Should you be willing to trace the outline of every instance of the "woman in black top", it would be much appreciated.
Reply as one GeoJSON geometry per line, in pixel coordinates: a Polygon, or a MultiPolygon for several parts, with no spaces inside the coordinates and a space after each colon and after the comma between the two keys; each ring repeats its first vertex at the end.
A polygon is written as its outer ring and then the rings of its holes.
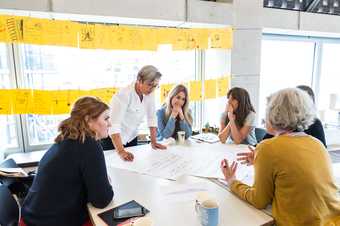
{"type": "Polygon", "coordinates": [[[84,97],[77,100],[71,112],[71,116],[59,124],[59,135],[56,137],[55,142],[46,153],[40,162],[37,174],[22,207],[22,214],[24,223],[28,226],[32,225],[41,226],[80,226],[85,224],[88,220],[87,202],[98,208],[103,208],[109,204],[113,197],[113,191],[108,179],[103,151],[98,140],[108,136],[108,128],[111,126],[109,118],[109,107],[98,99],[93,97],[84,97]]]}
{"type": "MultiPolygon", "coordinates": [[[[325,147],[327,147],[326,143],[324,130],[321,121],[317,118],[315,118],[315,120],[313,124],[306,130],[304,130],[305,133],[314,137],[323,143],[325,147]]],[[[308,86],[302,85],[300,85],[296,87],[308,93],[311,98],[312,98],[314,104],[315,102],[315,96],[313,90],[308,86]]],[[[274,136],[267,133],[262,140],[271,138],[274,136]]]]}

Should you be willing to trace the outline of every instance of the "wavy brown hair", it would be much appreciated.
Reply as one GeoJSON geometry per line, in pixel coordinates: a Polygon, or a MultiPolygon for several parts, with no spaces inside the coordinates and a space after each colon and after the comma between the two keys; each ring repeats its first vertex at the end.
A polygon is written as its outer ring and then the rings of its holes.
{"type": "MultiPolygon", "coordinates": [[[[246,118],[251,111],[255,113],[254,107],[251,103],[250,97],[248,91],[242,88],[238,87],[234,87],[228,91],[227,95],[228,99],[230,97],[237,100],[238,101],[238,105],[237,109],[234,109],[234,113],[236,118],[235,120],[237,127],[242,128],[244,124],[246,118]]],[[[229,121],[228,116],[226,119],[226,125],[227,125],[229,121]]]]}
{"type": "Polygon", "coordinates": [[[89,136],[95,138],[96,135],[95,132],[90,129],[88,123],[89,120],[98,118],[104,111],[109,109],[109,106],[100,100],[99,98],[86,96],[88,97],[82,97],[77,100],[74,104],[71,111],[70,117],[64,120],[59,124],[58,129],[59,134],[55,139],[56,144],[66,139],[78,140],[83,143],[84,143],[86,136],[89,136]]]}

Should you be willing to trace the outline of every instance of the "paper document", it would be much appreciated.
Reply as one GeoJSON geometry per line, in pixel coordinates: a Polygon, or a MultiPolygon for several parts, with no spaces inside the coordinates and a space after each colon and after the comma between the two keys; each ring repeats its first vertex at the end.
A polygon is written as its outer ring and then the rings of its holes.
{"type": "Polygon", "coordinates": [[[217,135],[212,133],[203,133],[199,134],[196,135],[192,136],[191,137],[191,138],[199,141],[210,143],[214,143],[219,142],[219,139],[217,135]]]}
{"type": "Polygon", "coordinates": [[[187,173],[191,165],[189,160],[183,158],[166,150],[152,150],[150,145],[144,145],[144,147],[139,146],[139,150],[129,149],[130,152],[134,154],[134,161],[130,162],[122,161],[118,155],[114,152],[113,152],[106,156],[107,165],[116,168],[124,169],[140,173],[162,178],[174,180],[179,177],[187,173]]]}
{"type": "Polygon", "coordinates": [[[172,202],[183,202],[197,199],[198,194],[209,192],[204,183],[194,183],[192,184],[179,184],[167,186],[164,186],[160,187],[161,192],[163,201],[172,202]]]}
{"type": "Polygon", "coordinates": [[[26,177],[28,176],[26,172],[21,168],[0,168],[0,174],[1,176],[12,177],[26,177]]]}
{"type": "MultiPolygon", "coordinates": [[[[106,152],[105,155],[107,166],[115,168],[123,169],[139,173],[167,179],[175,180],[182,175],[189,175],[212,178],[224,178],[220,168],[221,160],[226,159],[230,162],[235,161],[237,156],[236,155],[238,152],[247,150],[247,145],[234,145],[217,143],[213,144],[189,144],[187,145],[171,145],[165,150],[153,150],[150,145],[142,145],[126,149],[134,155],[134,160],[131,162],[123,161],[116,152],[106,152]]],[[[239,164],[237,172],[237,178],[242,179],[246,177],[249,173],[249,167],[239,164]]]]}

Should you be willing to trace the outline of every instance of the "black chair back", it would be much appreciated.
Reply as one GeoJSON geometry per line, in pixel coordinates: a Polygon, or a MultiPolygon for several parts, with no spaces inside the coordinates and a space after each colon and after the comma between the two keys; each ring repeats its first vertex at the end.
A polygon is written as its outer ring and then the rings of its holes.
{"type": "Polygon", "coordinates": [[[12,195],[9,189],[4,185],[0,185],[0,225],[9,226],[17,226],[19,221],[19,207],[16,201],[12,195]]]}
{"type": "Polygon", "coordinates": [[[255,134],[257,142],[258,143],[260,143],[263,139],[266,134],[266,130],[265,129],[256,127],[255,130],[255,134]]]}
{"type": "MultiPolygon", "coordinates": [[[[1,163],[0,162],[0,167],[7,168],[15,168],[19,167],[13,159],[8,159],[6,160],[1,163]]],[[[1,177],[0,175],[0,180],[2,184],[7,185],[5,186],[9,187],[13,184],[14,184],[16,180],[15,178],[5,177],[1,177]]]]}

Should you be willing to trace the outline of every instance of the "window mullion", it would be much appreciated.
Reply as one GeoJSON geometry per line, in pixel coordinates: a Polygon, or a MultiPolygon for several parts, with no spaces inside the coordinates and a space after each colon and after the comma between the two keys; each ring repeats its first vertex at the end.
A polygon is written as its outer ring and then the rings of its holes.
{"type": "MultiPolygon", "coordinates": [[[[196,53],[196,75],[195,79],[199,81],[202,81],[202,85],[203,87],[205,76],[204,77],[205,68],[205,52],[202,50],[197,50],[196,53]]],[[[203,123],[205,119],[204,110],[204,101],[200,100],[201,101],[197,101],[197,107],[196,122],[197,128],[201,131],[203,123]]]]}
{"type": "Polygon", "coordinates": [[[316,106],[318,106],[320,93],[320,86],[322,61],[322,41],[318,41],[316,42],[315,42],[314,61],[312,84],[313,90],[314,88],[315,96],[316,106]]]}
{"type": "MultiPolygon", "coordinates": [[[[19,64],[17,56],[17,47],[16,49],[17,44],[9,44],[8,47],[8,59],[10,70],[10,79],[11,87],[14,88],[20,88],[19,82],[19,71],[18,64],[19,64]]],[[[9,152],[25,152],[24,131],[23,131],[21,115],[14,115],[16,127],[17,139],[18,147],[12,150],[9,150],[9,152]]]]}

